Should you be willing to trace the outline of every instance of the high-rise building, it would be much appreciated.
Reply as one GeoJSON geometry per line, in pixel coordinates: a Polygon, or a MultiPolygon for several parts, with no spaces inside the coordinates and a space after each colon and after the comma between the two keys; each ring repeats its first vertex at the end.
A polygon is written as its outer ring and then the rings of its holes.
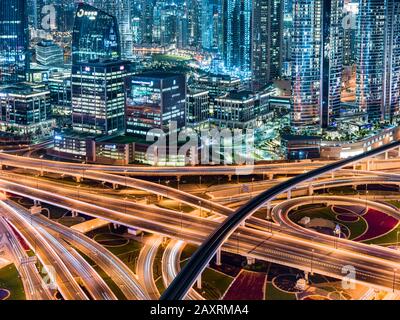
{"type": "Polygon", "coordinates": [[[292,4],[292,0],[283,0],[284,4],[283,5],[283,24],[282,47],[282,70],[281,75],[285,78],[290,78],[291,74],[291,54],[292,30],[293,16],[292,12],[293,8],[292,4]]]}
{"type": "Polygon", "coordinates": [[[42,87],[37,87],[36,86],[23,83],[25,84],[13,84],[0,87],[0,131],[12,133],[16,135],[33,135],[40,136],[45,134],[49,134],[54,123],[52,119],[52,114],[50,100],[50,91],[42,87]]]}
{"type": "Polygon", "coordinates": [[[28,32],[28,24],[26,6],[26,0],[1,0],[0,3],[0,83],[23,81],[25,80],[29,63],[28,46],[29,37],[28,32]]]}
{"type": "Polygon", "coordinates": [[[104,136],[124,133],[125,127],[125,80],[128,69],[127,62],[116,60],[85,62],[73,64],[71,85],[72,89],[72,127],[75,132],[87,133],[104,136]]]}
{"type": "Polygon", "coordinates": [[[334,125],[335,117],[339,116],[340,110],[340,98],[343,45],[343,29],[342,25],[343,5],[343,0],[293,0],[292,62],[292,84],[293,104],[291,116],[292,126],[300,132],[305,131],[316,131],[323,127],[334,125]]]}
{"type": "Polygon", "coordinates": [[[344,9],[345,15],[343,23],[344,30],[343,59],[343,63],[345,66],[349,66],[353,65],[356,61],[356,36],[357,32],[356,23],[356,19],[358,12],[359,5],[358,1],[353,1],[345,4],[344,9]]]}
{"type": "Polygon", "coordinates": [[[155,4],[155,0],[141,0],[140,8],[141,18],[141,39],[143,44],[151,44],[152,42],[153,26],[153,12],[155,4]]]}
{"type": "Polygon", "coordinates": [[[244,78],[249,78],[251,71],[252,43],[252,0],[223,0],[223,58],[226,70],[230,72],[237,72],[244,78]]]}
{"type": "Polygon", "coordinates": [[[321,116],[321,127],[326,128],[335,124],[335,120],[340,116],[340,104],[343,64],[343,35],[344,31],[343,26],[343,0],[330,0],[328,1],[323,1],[322,12],[322,32],[321,55],[322,59],[321,66],[320,112],[321,116]]]}
{"type": "Polygon", "coordinates": [[[257,1],[253,1],[252,24],[253,31],[252,40],[252,78],[253,88],[256,89],[263,87],[273,80],[279,78],[282,70],[282,56],[283,22],[283,8],[281,0],[261,0],[257,1]]]}
{"type": "Polygon", "coordinates": [[[63,49],[56,44],[50,40],[43,40],[36,45],[36,59],[39,64],[46,66],[63,66],[64,62],[64,54],[63,49]]]}
{"type": "Polygon", "coordinates": [[[72,62],[77,63],[95,59],[120,59],[121,55],[120,36],[116,18],[113,16],[105,12],[87,4],[80,3],[77,8],[73,33],[72,48],[72,62]]]}
{"type": "Polygon", "coordinates": [[[151,133],[150,129],[160,129],[168,133],[168,127],[171,122],[176,122],[178,130],[182,129],[185,125],[186,120],[185,116],[186,98],[186,80],[185,75],[165,72],[147,72],[140,74],[134,75],[129,82],[129,91],[127,95],[127,133],[140,137],[146,137],[146,135],[151,133]]]}
{"type": "Polygon", "coordinates": [[[153,28],[152,43],[157,44],[163,46],[168,46],[172,44],[176,44],[177,37],[178,23],[178,9],[176,5],[169,5],[164,1],[158,1],[155,6],[153,12],[153,28]]]}
{"type": "Polygon", "coordinates": [[[400,73],[400,3],[395,0],[360,0],[359,11],[357,22],[357,64],[356,81],[357,88],[356,92],[357,102],[360,109],[368,114],[369,121],[375,121],[390,120],[399,114],[399,95],[400,73]]]}
{"type": "Polygon", "coordinates": [[[209,119],[210,113],[210,105],[209,92],[206,90],[202,90],[190,89],[187,93],[186,116],[186,125],[189,127],[200,128],[207,125],[209,119]]]}
{"type": "Polygon", "coordinates": [[[93,0],[88,1],[96,7],[115,17],[118,25],[120,37],[121,55],[123,59],[129,59],[133,57],[133,33],[131,19],[132,11],[131,4],[131,0],[93,0]]]}
{"type": "Polygon", "coordinates": [[[201,4],[200,0],[188,0],[186,8],[187,12],[188,21],[189,35],[189,45],[193,47],[200,47],[201,43],[202,28],[201,21],[201,4]]]}

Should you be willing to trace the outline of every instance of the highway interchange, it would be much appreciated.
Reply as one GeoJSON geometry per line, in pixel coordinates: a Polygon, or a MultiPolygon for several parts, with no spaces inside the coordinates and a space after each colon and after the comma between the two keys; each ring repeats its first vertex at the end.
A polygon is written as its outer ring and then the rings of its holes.
{"type": "MultiPolygon", "coordinates": [[[[400,291],[400,282],[393,278],[394,270],[400,270],[399,253],[395,250],[360,243],[343,239],[337,239],[300,227],[287,217],[290,210],[309,203],[334,204],[346,205],[360,203],[379,210],[398,219],[400,214],[397,209],[373,200],[373,196],[366,196],[362,199],[319,194],[313,192],[341,186],[354,186],[375,183],[400,186],[400,174],[396,172],[396,165],[400,173],[400,159],[387,157],[386,152],[399,149],[399,143],[395,142],[367,154],[340,164],[329,161],[260,164],[255,166],[252,175],[262,176],[265,180],[247,183],[246,193],[233,183],[229,183],[209,194],[208,198],[176,188],[154,182],[154,177],[172,177],[218,175],[231,177],[243,175],[243,168],[222,166],[173,168],[134,166],[104,166],[46,160],[0,152],[0,164],[3,170],[0,179],[0,189],[5,193],[0,203],[0,230],[7,235],[9,249],[20,262],[25,257],[10,229],[11,224],[25,240],[44,266],[52,265],[55,269],[55,284],[63,299],[98,299],[113,300],[117,298],[108,285],[81,255],[87,255],[118,285],[126,299],[202,299],[201,295],[191,287],[212,258],[222,250],[248,257],[272,262],[340,279],[344,277],[343,266],[352,265],[357,269],[356,282],[373,288],[400,291]],[[108,250],[81,232],[62,225],[39,214],[33,213],[8,198],[9,193],[131,228],[143,230],[153,234],[143,246],[134,272],[108,250]],[[118,194],[118,185],[128,190],[136,190],[190,206],[199,214],[163,208],[118,194]],[[165,286],[170,286],[161,296],[153,277],[153,266],[156,253],[165,238],[171,239],[164,251],[162,258],[162,279],[165,286]],[[179,258],[186,242],[200,247],[180,273],[179,258]],[[79,185],[83,181],[93,181],[108,183],[114,187],[108,194],[79,185]],[[377,161],[381,167],[390,162],[392,171],[376,170],[365,170],[367,166],[374,167],[370,162],[377,161]],[[75,177],[76,183],[64,183],[62,179],[47,179],[48,174],[75,177]],[[260,209],[268,210],[271,221],[252,215],[260,209]],[[278,175],[295,176],[291,179],[272,179],[278,175]],[[205,245],[209,250],[203,258],[199,253],[205,245]],[[187,278],[182,278],[190,267],[192,271],[187,278]],[[265,197],[267,192],[273,192],[273,196],[265,197]],[[376,158],[385,153],[384,159],[376,158]],[[228,229],[229,221],[235,221],[228,229]],[[362,163],[361,169],[355,168],[362,163]],[[217,235],[218,240],[211,240],[217,235]]],[[[54,299],[54,292],[50,292],[42,282],[37,270],[28,261],[21,272],[25,289],[30,299],[54,299]],[[31,289],[40,287],[39,292],[31,289]]]]}

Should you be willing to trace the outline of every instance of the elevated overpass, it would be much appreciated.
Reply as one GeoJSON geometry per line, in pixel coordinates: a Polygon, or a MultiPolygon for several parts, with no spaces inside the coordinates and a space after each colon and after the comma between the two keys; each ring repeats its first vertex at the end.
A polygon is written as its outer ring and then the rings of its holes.
{"type": "MultiPolygon", "coordinates": [[[[329,164],[292,178],[271,188],[255,197],[229,217],[214,231],[192,256],[191,258],[171,284],[164,292],[160,299],[163,300],[170,300],[183,299],[189,290],[221,246],[233,233],[238,228],[255,212],[278,195],[291,189],[300,183],[306,182],[328,173],[333,172],[339,169],[356,163],[360,161],[386,152],[400,146],[400,141],[395,141],[388,144],[362,154],[336,162],[329,164]]],[[[361,276],[358,269],[358,276],[361,276]]]]}

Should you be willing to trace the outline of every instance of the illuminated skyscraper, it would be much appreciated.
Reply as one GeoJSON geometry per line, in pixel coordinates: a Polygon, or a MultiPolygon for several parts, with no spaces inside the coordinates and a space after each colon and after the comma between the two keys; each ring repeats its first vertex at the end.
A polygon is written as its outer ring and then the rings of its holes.
{"type": "Polygon", "coordinates": [[[116,135],[124,132],[125,126],[125,80],[127,69],[126,62],[115,60],[109,60],[107,61],[98,61],[78,63],[73,65],[72,72],[72,126],[74,131],[84,133],[90,133],[96,135],[116,135]]]}
{"type": "Polygon", "coordinates": [[[335,125],[335,119],[340,116],[340,105],[341,89],[343,65],[343,38],[344,34],[343,23],[343,0],[330,0],[328,1],[322,1],[323,5],[322,22],[322,42],[321,46],[322,54],[321,76],[320,103],[321,125],[324,128],[335,125]]]}
{"type": "Polygon", "coordinates": [[[0,83],[24,81],[26,76],[26,72],[28,68],[29,61],[28,54],[28,41],[29,41],[27,16],[26,7],[26,0],[1,0],[0,3],[0,83]]]}
{"type": "Polygon", "coordinates": [[[77,10],[75,20],[72,43],[73,59],[73,63],[77,63],[100,58],[105,59],[120,59],[121,57],[120,37],[116,18],[106,12],[89,5],[80,3],[77,10]]]}
{"type": "Polygon", "coordinates": [[[89,2],[95,6],[95,7],[100,9],[115,17],[116,17],[120,35],[121,47],[121,55],[123,59],[132,58],[133,54],[133,33],[131,19],[132,8],[131,7],[131,0],[92,0],[89,2]]]}
{"type": "Polygon", "coordinates": [[[395,116],[399,115],[399,93],[400,71],[400,3],[395,0],[361,0],[357,22],[358,29],[357,34],[357,102],[361,110],[367,112],[369,121],[391,120],[395,116]]]}
{"type": "Polygon", "coordinates": [[[257,89],[266,85],[271,81],[278,78],[280,76],[282,67],[282,52],[283,10],[281,0],[255,0],[253,3],[253,20],[252,25],[253,31],[252,40],[253,44],[252,53],[252,68],[253,88],[257,89]]]}
{"type": "Polygon", "coordinates": [[[152,42],[153,26],[153,12],[155,4],[155,0],[141,0],[140,9],[141,17],[141,39],[143,44],[151,44],[152,42]]]}
{"type": "Polygon", "coordinates": [[[223,58],[226,69],[231,72],[239,72],[242,77],[249,77],[251,70],[252,44],[252,0],[223,0],[223,58]]]}
{"type": "Polygon", "coordinates": [[[201,44],[201,37],[202,33],[201,26],[201,4],[200,0],[188,0],[187,3],[187,9],[186,7],[188,20],[189,36],[189,45],[195,47],[199,47],[201,44]]]}
{"type": "Polygon", "coordinates": [[[344,28],[344,49],[343,58],[345,66],[350,66],[356,63],[356,36],[357,32],[356,19],[358,13],[359,3],[354,0],[352,2],[348,2],[344,7],[345,16],[343,24],[344,28]]]}
{"type": "Polygon", "coordinates": [[[343,30],[342,26],[343,0],[294,0],[293,5],[292,63],[292,76],[293,108],[291,116],[292,126],[300,131],[316,131],[321,127],[326,127],[334,124],[335,117],[340,114],[340,98],[343,46],[343,30]]]}

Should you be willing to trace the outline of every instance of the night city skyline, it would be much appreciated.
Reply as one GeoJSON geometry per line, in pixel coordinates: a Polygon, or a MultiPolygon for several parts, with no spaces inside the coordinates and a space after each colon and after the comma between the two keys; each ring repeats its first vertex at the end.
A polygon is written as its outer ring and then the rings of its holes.
{"type": "Polygon", "coordinates": [[[250,316],[248,301],[297,300],[400,300],[400,0],[0,0],[0,300],[162,300],[144,312],[149,316],[190,316],[194,311],[177,302],[173,306],[161,304],[166,300],[203,300],[200,315],[250,316]]]}

